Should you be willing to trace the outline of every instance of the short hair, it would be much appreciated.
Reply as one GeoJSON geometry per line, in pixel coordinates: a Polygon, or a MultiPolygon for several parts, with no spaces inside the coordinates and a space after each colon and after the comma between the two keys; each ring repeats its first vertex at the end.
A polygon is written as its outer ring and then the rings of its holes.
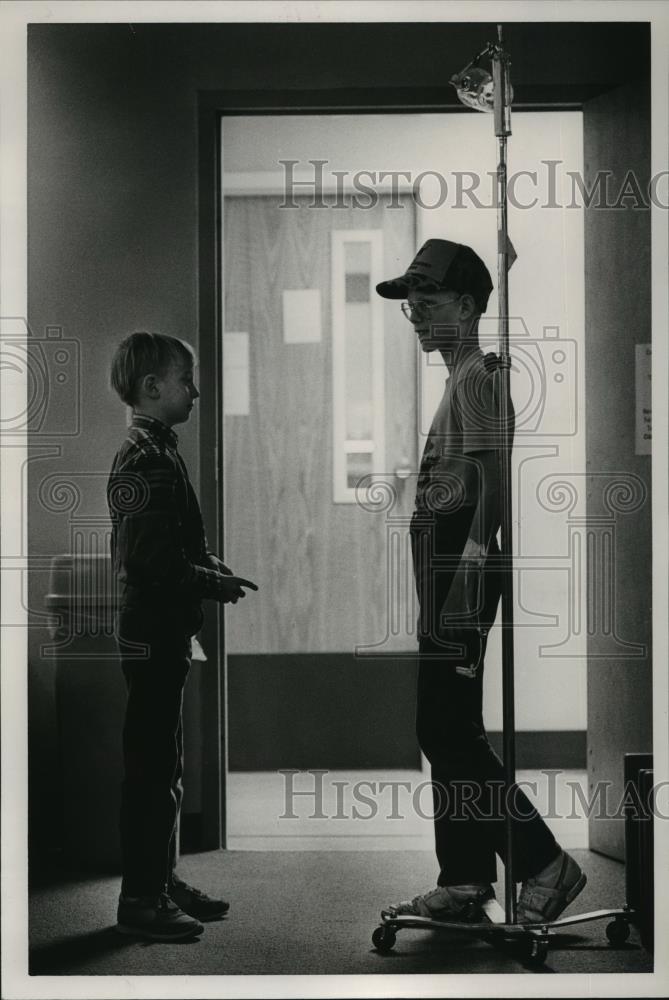
{"type": "Polygon", "coordinates": [[[137,401],[137,388],[139,380],[149,374],[164,376],[174,364],[191,366],[197,362],[194,348],[186,341],[162,334],[140,331],[129,335],[118,345],[112,361],[110,381],[111,387],[126,405],[133,406],[137,401]]]}

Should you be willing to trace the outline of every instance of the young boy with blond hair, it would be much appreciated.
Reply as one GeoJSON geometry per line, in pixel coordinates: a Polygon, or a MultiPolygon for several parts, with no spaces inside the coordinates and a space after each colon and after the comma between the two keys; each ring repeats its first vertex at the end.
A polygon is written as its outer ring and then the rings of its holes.
{"type": "Polygon", "coordinates": [[[203,625],[202,599],[235,604],[247,588],[258,590],[252,582],[236,577],[208,547],[199,504],[180,453],[174,425],[187,422],[199,394],[194,381],[195,352],[186,341],[163,335],[137,331],[120,342],[112,361],[111,386],[133,413],[127,435],[114,459],[107,486],[107,499],[112,523],[111,556],[120,594],[115,630],[128,694],[123,733],[124,772],[120,822],[122,858],[122,882],[117,915],[117,931],[154,940],[184,940],[204,931],[201,922],[225,915],[230,905],[188,885],[175,874],[178,822],[182,797],[183,753],[182,710],[183,689],[191,663],[193,638],[203,625]]]}

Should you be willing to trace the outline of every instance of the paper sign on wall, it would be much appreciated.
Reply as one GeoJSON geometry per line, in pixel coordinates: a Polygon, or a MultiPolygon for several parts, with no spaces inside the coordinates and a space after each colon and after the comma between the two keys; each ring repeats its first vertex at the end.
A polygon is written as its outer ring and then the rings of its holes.
{"type": "Polygon", "coordinates": [[[283,335],[285,343],[315,343],[321,341],[321,297],[319,289],[306,289],[302,290],[283,290],[283,335]]]}
{"type": "Polygon", "coordinates": [[[635,453],[639,455],[652,453],[651,373],[652,344],[635,344],[636,395],[636,438],[635,453]]]}
{"type": "Polygon", "coordinates": [[[245,332],[230,332],[223,335],[223,401],[224,415],[249,415],[250,407],[249,364],[249,335],[245,332]]]}

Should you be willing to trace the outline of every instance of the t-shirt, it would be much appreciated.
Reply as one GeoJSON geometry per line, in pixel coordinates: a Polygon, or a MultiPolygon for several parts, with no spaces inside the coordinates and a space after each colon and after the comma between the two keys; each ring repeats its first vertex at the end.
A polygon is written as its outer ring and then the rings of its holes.
{"type": "MultiPolygon", "coordinates": [[[[460,361],[446,382],[444,394],[434,417],[426,442],[421,462],[416,493],[416,510],[417,514],[440,513],[454,513],[462,508],[476,507],[480,493],[480,473],[475,457],[476,452],[495,449],[502,444],[499,423],[499,399],[501,372],[496,373],[485,368],[483,351],[479,348],[460,361]]],[[[512,442],[515,429],[515,415],[509,399],[509,419],[512,442]]]]}

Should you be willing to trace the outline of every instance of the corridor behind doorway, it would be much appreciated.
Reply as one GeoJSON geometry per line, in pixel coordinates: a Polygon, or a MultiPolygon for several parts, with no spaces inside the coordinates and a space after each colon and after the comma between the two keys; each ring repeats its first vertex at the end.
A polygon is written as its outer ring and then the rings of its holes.
{"type": "MultiPolygon", "coordinates": [[[[424,439],[447,373],[443,364],[426,363],[396,302],[382,300],[372,292],[378,279],[402,271],[424,239],[445,235],[472,244],[496,272],[496,216],[488,187],[496,156],[486,117],[474,115],[225,116],[222,124],[224,436],[226,562],[261,585],[258,593],[226,615],[228,718],[228,833],[230,846],[256,841],[271,850],[288,844],[276,836],[283,769],[325,769],[327,782],[374,780],[389,773],[419,786],[425,776],[414,733],[416,612],[407,530],[424,439]],[[394,175],[370,198],[361,197],[355,178],[363,173],[394,175]],[[478,200],[462,195],[478,171],[478,200]]],[[[510,226],[518,257],[510,276],[511,300],[528,329],[527,363],[511,374],[516,411],[526,419],[514,456],[514,536],[526,564],[517,580],[516,715],[518,730],[570,779],[585,771],[585,635],[573,637],[574,657],[561,656],[571,599],[584,603],[584,564],[570,592],[565,573],[566,524],[535,500],[546,474],[578,474],[585,468],[583,364],[583,223],[582,210],[510,208],[510,226]],[[569,345],[567,378],[554,378],[555,334],[569,345]],[[525,390],[534,373],[547,384],[538,409],[525,390]]],[[[541,185],[546,160],[560,161],[560,185],[569,170],[582,170],[582,115],[577,112],[516,114],[510,171],[536,171],[541,185]]],[[[491,735],[501,731],[501,636],[494,627],[488,644],[484,714],[491,735]]],[[[403,825],[376,814],[367,847],[394,842],[425,846],[419,814],[403,825]]],[[[318,827],[293,823],[292,840],[340,845],[345,826],[351,843],[360,841],[360,825],[349,817],[318,827]]],[[[496,297],[493,292],[480,342],[484,351],[497,350],[496,297]]],[[[587,846],[582,827],[575,819],[564,843],[587,846]]],[[[535,193],[517,184],[518,203],[528,204],[535,193]]],[[[546,761],[530,757],[520,767],[539,770],[546,761]]]]}

